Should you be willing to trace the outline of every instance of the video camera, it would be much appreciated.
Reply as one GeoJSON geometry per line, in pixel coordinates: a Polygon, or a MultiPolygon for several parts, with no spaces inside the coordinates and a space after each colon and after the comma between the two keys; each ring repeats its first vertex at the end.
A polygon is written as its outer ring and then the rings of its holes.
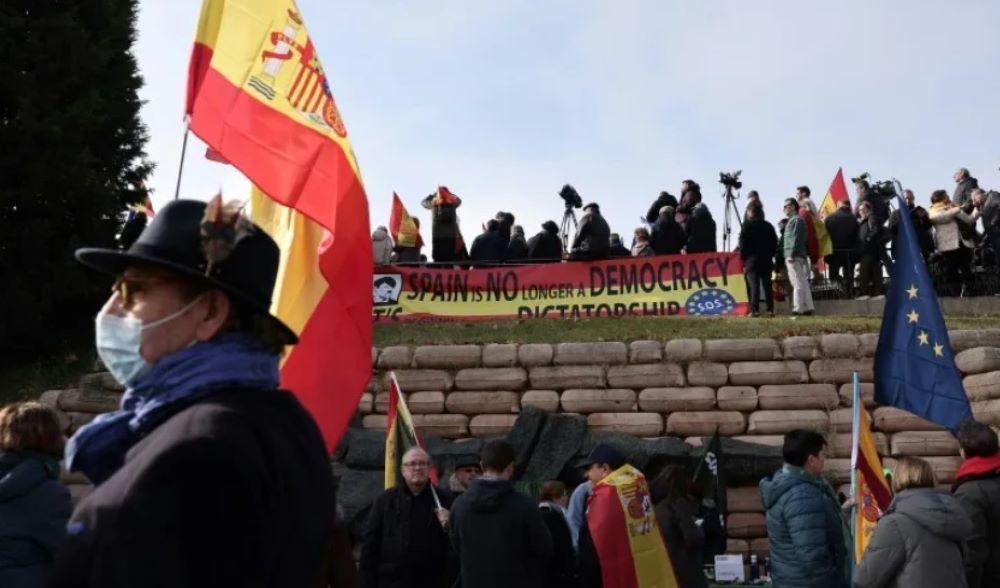
{"type": "Polygon", "coordinates": [[[864,186],[872,195],[886,199],[890,199],[896,195],[896,191],[892,181],[878,181],[872,182],[869,172],[864,172],[857,177],[851,178],[852,182],[856,185],[864,186]]]}
{"type": "Polygon", "coordinates": [[[720,175],[719,183],[720,183],[729,188],[742,189],[742,183],[739,178],[743,170],[738,170],[732,173],[720,172],[719,177],[720,175]]]}
{"type": "Polygon", "coordinates": [[[582,200],[580,196],[573,186],[565,184],[559,193],[560,197],[564,200],[566,209],[569,210],[573,208],[581,208],[583,204],[582,200]]]}

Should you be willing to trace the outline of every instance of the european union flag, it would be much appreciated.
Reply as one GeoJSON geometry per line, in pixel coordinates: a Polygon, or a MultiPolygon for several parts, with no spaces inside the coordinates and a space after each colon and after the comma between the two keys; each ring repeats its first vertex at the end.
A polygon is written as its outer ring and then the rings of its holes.
{"type": "Polygon", "coordinates": [[[897,246],[897,259],[890,278],[874,365],[875,399],[878,404],[894,406],[941,425],[954,432],[962,421],[973,416],[955,362],[943,316],[924,261],[920,252],[912,220],[902,199],[897,194],[897,204],[901,212],[897,246]]]}

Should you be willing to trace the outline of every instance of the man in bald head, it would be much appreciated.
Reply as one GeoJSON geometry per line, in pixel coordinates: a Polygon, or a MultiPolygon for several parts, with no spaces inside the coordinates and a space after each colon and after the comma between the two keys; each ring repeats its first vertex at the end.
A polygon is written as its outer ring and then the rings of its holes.
{"type": "Polygon", "coordinates": [[[451,495],[439,489],[437,494],[443,508],[437,508],[430,479],[432,462],[428,452],[415,446],[403,454],[401,471],[403,483],[384,491],[373,503],[362,535],[362,544],[359,568],[362,588],[406,587],[411,588],[440,588],[450,585],[448,562],[449,554],[448,530],[451,495]]]}

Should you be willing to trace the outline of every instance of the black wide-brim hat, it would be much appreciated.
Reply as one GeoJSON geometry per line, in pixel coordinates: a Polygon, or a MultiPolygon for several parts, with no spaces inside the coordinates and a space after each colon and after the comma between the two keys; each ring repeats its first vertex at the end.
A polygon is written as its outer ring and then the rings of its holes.
{"type": "Polygon", "coordinates": [[[258,226],[251,223],[251,229],[237,241],[231,253],[206,274],[208,264],[202,247],[201,226],[207,206],[205,202],[190,200],[174,200],[159,211],[131,247],[126,251],[100,248],[84,248],[76,250],[75,256],[84,265],[108,274],[119,275],[130,265],[144,264],[162,267],[210,287],[222,290],[240,305],[270,318],[283,333],[288,344],[299,342],[295,332],[270,312],[271,300],[279,266],[280,252],[274,240],[258,226]]]}

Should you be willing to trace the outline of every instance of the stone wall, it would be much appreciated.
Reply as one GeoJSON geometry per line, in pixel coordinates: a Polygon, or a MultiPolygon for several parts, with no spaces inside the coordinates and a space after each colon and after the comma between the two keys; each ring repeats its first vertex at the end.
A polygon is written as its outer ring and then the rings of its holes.
{"type": "MultiPolygon", "coordinates": [[[[585,421],[589,434],[626,434],[660,443],[671,440],[697,446],[716,430],[733,440],[773,447],[780,446],[783,433],[795,428],[811,428],[827,434],[834,456],[826,462],[829,481],[840,486],[849,483],[851,442],[851,382],[853,370],[860,371],[865,408],[870,411],[879,451],[889,468],[897,456],[922,456],[932,464],[942,485],[952,481],[959,461],[957,441],[938,426],[892,407],[877,407],[873,401],[873,360],[877,335],[828,334],[814,337],[706,340],[676,339],[663,343],[655,341],[524,344],[448,345],[372,349],[374,376],[358,407],[354,431],[375,433],[385,428],[388,372],[394,371],[421,434],[442,442],[434,457],[456,451],[448,447],[474,447],[476,443],[446,443],[452,441],[506,435],[526,407],[580,417],[568,420],[585,421]]],[[[1000,426],[1000,329],[950,332],[957,365],[977,419],[1000,426]]],[[[122,390],[106,372],[85,375],[74,389],[47,391],[40,400],[60,411],[68,434],[97,414],[116,409],[122,390]]],[[[757,489],[744,479],[741,486],[729,488],[729,531],[731,552],[767,551],[764,520],[757,489]]],[[[76,497],[87,493],[86,480],[76,475],[65,478],[76,497]]],[[[377,490],[381,474],[373,469],[357,479],[377,490]]],[[[365,449],[361,443],[349,449],[361,455],[365,449]]],[[[378,454],[382,448],[373,444],[367,453],[378,454]]],[[[377,456],[366,461],[378,468],[377,456]]],[[[367,443],[380,435],[366,435],[367,443]]]]}

